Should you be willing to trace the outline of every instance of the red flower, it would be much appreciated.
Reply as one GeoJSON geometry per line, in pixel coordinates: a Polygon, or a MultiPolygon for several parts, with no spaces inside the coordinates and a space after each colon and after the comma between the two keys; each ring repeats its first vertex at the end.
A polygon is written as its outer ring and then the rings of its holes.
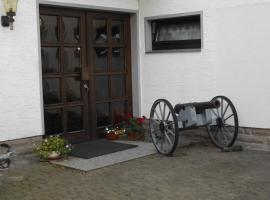
{"type": "Polygon", "coordinates": [[[137,119],[137,123],[142,124],[144,122],[144,118],[137,118],[136,121],[137,119]]]}

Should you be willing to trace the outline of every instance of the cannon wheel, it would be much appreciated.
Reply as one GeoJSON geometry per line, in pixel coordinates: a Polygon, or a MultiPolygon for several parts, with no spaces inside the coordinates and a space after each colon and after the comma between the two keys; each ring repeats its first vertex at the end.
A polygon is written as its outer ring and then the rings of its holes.
{"type": "Polygon", "coordinates": [[[207,128],[208,130],[209,135],[212,141],[216,146],[220,148],[229,147],[233,146],[238,134],[238,118],[236,110],[233,104],[227,97],[223,96],[217,96],[212,99],[212,101],[217,99],[220,103],[220,107],[215,109],[211,109],[212,115],[216,118],[214,123],[209,125],[207,128]]]}
{"type": "Polygon", "coordinates": [[[149,126],[150,130],[150,134],[153,142],[157,150],[160,154],[166,155],[168,156],[173,154],[178,143],[178,123],[176,115],[172,106],[169,101],[168,101],[164,99],[159,99],[154,102],[154,103],[151,109],[150,116],[149,126]]]}

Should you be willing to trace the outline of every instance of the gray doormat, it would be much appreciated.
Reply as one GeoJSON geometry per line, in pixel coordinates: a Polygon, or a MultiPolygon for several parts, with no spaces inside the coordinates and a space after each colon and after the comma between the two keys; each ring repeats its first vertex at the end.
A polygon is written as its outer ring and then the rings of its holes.
{"type": "Polygon", "coordinates": [[[100,139],[98,140],[88,141],[86,142],[74,145],[73,149],[72,150],[69,154],[71,156],[87,159],[96,157],[125,150],[137,147],[137,145],[128,144],[116,142],[109,141],[104,139],[100,139]]]}

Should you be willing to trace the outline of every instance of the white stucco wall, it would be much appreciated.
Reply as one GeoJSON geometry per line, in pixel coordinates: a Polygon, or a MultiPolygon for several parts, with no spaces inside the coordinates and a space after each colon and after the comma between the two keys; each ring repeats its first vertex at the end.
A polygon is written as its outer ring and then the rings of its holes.
{"type": "MultiPolygon", "coordinates": [[[[269,63],[270,27],[267,22],[270,17],[270,0],[169,0],[139,0],[139,5],[137,0],[43,0],[39,1],[29,0],[19,0],[14,32],[0,26],[0,141],[34,136],[43,134],[43,110],[40,80],[41,73],[40,69],[37,6],[39,2],[48,4],[107,10],[114,10],[134,13],[140,10],[139,18],[132,16],[132,61],[134,69],[133,76],[134,102],[134,115],[147,115],[154,100],[158,98],[166,98],[174,104],[179,102],[206,101],[218,94],[223,94],[232,99],[238,110],[241,126],[264,128],[270,128],[270,93],[269,89],[270,85],[269,77],[270,71],[269,63]],[[144,33],[144,17],[182,13],[195,11],[203,11],[203,48],[201,52],[145,54],[144,33]],[[137,46],[137,33],[139,33],[139,45],[137,46]],[[134,76],[140,73],[140,77],[134,76]],[[139,25],[137,30],[137,20],[139,25]]],[[[2,1],[0,1],[0,14],[2,14],[2,1]]]]}
{"type": "MultiPolygon", "coordinates": [[[[0,27],[0,141],[34,136],[43,134],[43,117],[40,78],[39,41],[38,34],[38,17],[37,6],[39,2],[59,5],[98,9],[107,10],[113,10],[129,12],[136,12],[138,9],[138,0],[57,0],[53,1],[49,0],[45,1],[25,0],[20,0],[18,6],[18,10],[15,25],[15,30],[11,31],[7,28],[0,27]]],[[[2,5],[2,1],[0,1],[0,14],[3,14],[2,5]]]]}
{"type": "Polygon", "coordinates": [[[241,126],[263,128],[270,128],[270,118],[269,114],[270,110],[270,81],[269,77],[270,71],[269,49],[270,45],[270,26],[267,22],[270,17],[270,0],[197,0],[139,0],[140,18],[140,40],[141,56],[140,61],[141,65],[142,93],[142,114],[147,115],[154,100],[158,98],[166,98],[174,104],[179,102],[206,101],[217,95],[221,94],[229,97],[234,103],[238,112],[241,126]],[[144,17],[192,12],[203,11],[203,48],[201,52],[171,53],[163,53],[145,54],[144,33],[144,17]]]}

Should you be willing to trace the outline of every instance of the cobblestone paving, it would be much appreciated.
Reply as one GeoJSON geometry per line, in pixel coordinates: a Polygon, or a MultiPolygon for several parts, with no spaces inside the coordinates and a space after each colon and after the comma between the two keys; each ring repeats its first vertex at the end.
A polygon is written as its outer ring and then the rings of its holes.
{"type": "Polygon", "coordinates": [[[81,200],[147,200],[187,200],[191,199],[214,200],[219,199],[259,200],[270,199],[270,152],[246,151],[234,153],[223,153],[211,146],[197,145],[189,148],[178,148],[174,157],[164,157],[157,154],[89,172],[82,172],[39,162],[34,156],[30,154],[17,157],[10,170],[0,171],[0,200],[68,200],[72,199],[81,200]]]}

